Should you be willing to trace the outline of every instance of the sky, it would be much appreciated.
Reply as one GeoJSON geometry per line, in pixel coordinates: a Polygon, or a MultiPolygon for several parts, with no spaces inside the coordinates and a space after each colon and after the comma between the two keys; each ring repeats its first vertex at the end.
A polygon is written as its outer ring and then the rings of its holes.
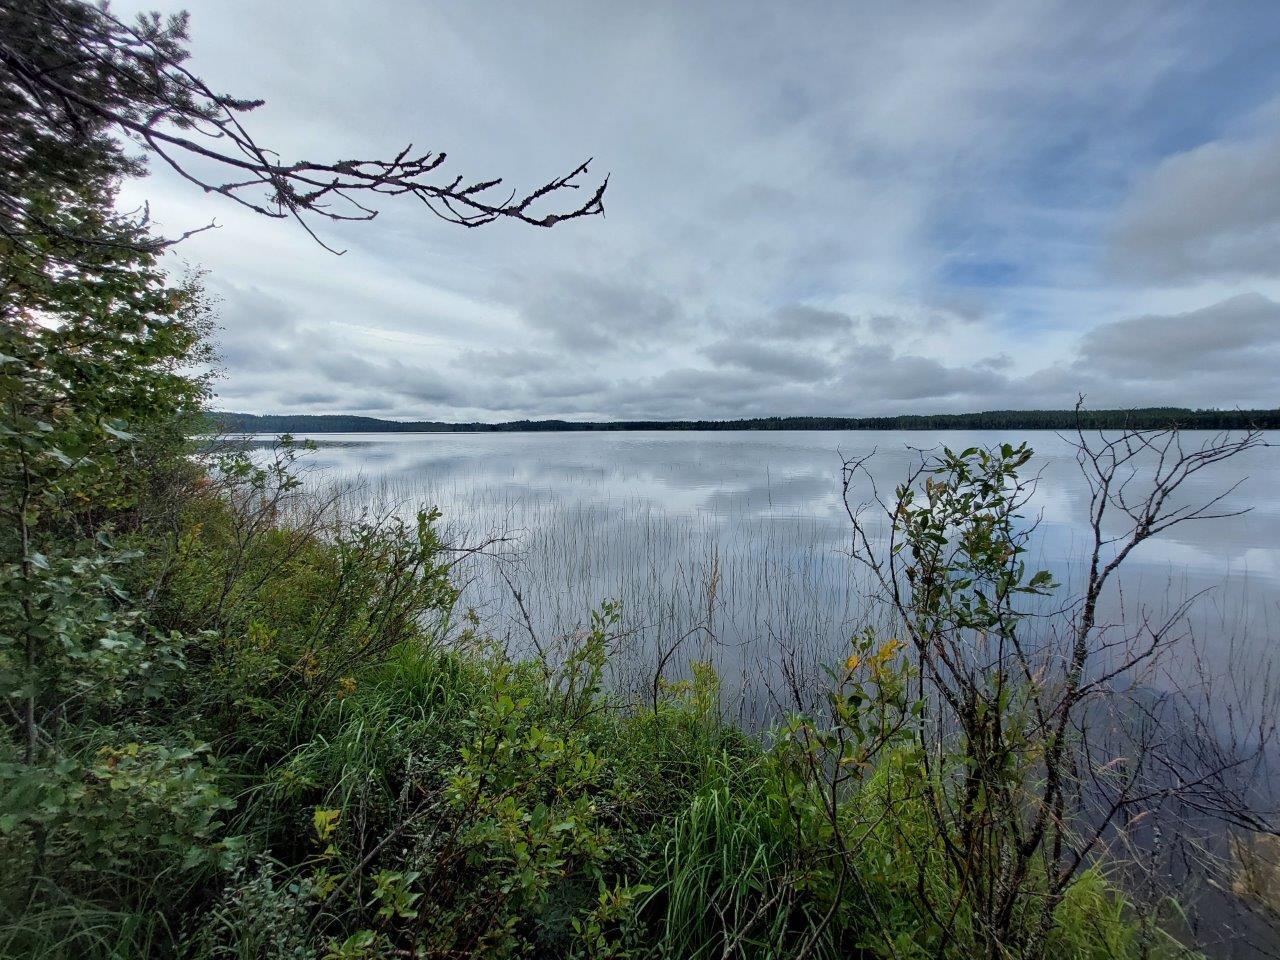
{"type": "Polygon", "coordinates": [[[1274,0],[1195,2],[1013,0],[819,3],[423,0],[189,0],[183,4],[126,2],[114,10],[190,10],[192,66],[218,91],[267,100],[245,123],[284,159],[392,155],[405,145],[449,152],[445,172],[533,187],[593,156],[591,176],[611,176],[603,215],[544,229],[508,222],[469,231],[437,220],[415,201],[388,201],[372,223],[315,225],[342,257],[325,251],[293,223],[259,218],[162,170],[125,188],[125,203],[146,200],[165,233],[218,222],[168,255],[172,271],[201,268],[216,303],[222,369],[215,408],[258,413],[340,413],[427,420],[718,418],[802,415],[858,416],[1071,406],[1082,393],[1089,406],[1277,407],[1280,400],[1280,7],[1274,0]]]}

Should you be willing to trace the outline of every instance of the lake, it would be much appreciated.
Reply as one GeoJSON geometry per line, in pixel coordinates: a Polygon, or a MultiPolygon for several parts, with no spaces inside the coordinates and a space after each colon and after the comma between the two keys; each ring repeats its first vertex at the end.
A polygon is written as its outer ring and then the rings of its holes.
{"type": "MultiPolygon", "coordinates": [[[[839,658],[852,631],[885,615],[868,597],[866,578],[848,555],[851,531],[839,490],[843,458],[871,455],[870,469],[883,493],[902,480],[921,449],[1028,441],[1037,454],[1028,471],[1040,477],[1032,507],[1038,519],[1028,563],[1052,570],[1068,592],[1079,577],[1088,535],[1088,492],[1067,440],[1049,432],[743,432],[320,434],[306,437],[318,446],[306,459],[306,481],[315,487],[342,484],[350,507],[411,512],[420,506],[439,506],[452,542],[472,545],[497,536],[506,539],[459,569],[467,584],[463,600],[495,634],[523,644],[528,631],[514,588],[538,637],[553,637],[582,624],[604,599],[621,601],[632,672],[636,683],[660,651],[709,618],[714,628],[690,638],[676,662],[696,656],[715,660],[729,688],[753,694],[739,698],[743,712],[765,710],[778,677],[788,670],[811,676],[839,658]]],[[[1179,526],[1135,550],[1107,604],[1107,616],[1133,617],[1141,605],[1158,612],[1202,590],[1188,623],[1201,642],[1249,661],[1267,655],[1280,604],[1280,450],[1263,447],[1196,475],[1185,489],[1188,499],[1206,500],[1244,478],[1226,506],[1252,509],[1246,515],[1179,526]]]]}

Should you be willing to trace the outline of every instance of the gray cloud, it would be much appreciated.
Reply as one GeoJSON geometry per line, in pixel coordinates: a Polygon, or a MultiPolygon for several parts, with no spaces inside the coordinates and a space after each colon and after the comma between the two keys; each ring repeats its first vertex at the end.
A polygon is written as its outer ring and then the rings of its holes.
{"type": "MultiPolygon", "coordinates": [[[[512,186],[541,182],[590,155],[612,176],[606,216],[541,231],[500,224],[473,232],[449,228],[408,204],[388,204],[374,223],[322,225],[326,240],[351,252],[334,259],[290,224],[264,220],[197,193],[164,169],[126,190],[129,205],[148,200],[168,230],[221,221],[180,248],[184,257],[207,265],[222,302],[223,405],[247,410],[360,412],[413,419],[728,417],[797,413],[870,414],[1069,404],[1081,389],[1098,403],[1273,404],[1271,319],[1280,291],[1280,109],[1250,106],[1280,96],[1280,74],[1236,58],[1239,42],[1280,42],[1280,15],[1234,20],[1194,7],[1172,16],[1161,1],[1048,0],[775,6],[759,3],[597,5],[571,0],[550,10],[499,0],[479,12],[461,4],[224,1],[193,11],[193,64],[215,87],[268,99],[249,119],[264,141],[287,157],[381,155],[408,142],[451,153],[446,175],[503,175],[512,186]],[[388,96],[412,83],[414,97],[388,96]]],[[[117,0],[117,8],[179,8],[181,0],[117,0]]]]}
{"type": "Polygon", "coordinates": [[[225,368],[242,373],[260,372],[275,369],[290,363],[290,353],[297,343],[298,325],[290,307],[285,301],[256,287],[244,288],[227,284],[215,298],[218,309],[219,329],[215,336],[219,360],[225,368]]]}
{"type": "Polygon", "coordinates": [[[429,403],[477,417],[560,416],[658,418],[824,414],[847,415],[1069,404],[1083,391],[1094,406],[1188,403],[1187,396],[1213,396],[1222,405],[1265,406],[1273,403],[1274,370],[1280,362],[1280,305],[1258,294],[1243,295],[1180,314],[1135,316],[1099,325],[1082,336],[1075,351],[1062,362],[1025,376],[1013,376],[1008,354],[981,357],[966,366],[899,350],[882,342],[845,337],[838,348],[816,345],[804,350],[763,341],[721,339],[700,350],[712,367],[677,367],[654,374],[614,378],[568,363],[551,353],[514,350],[479,352],[462,356],[460,375],[391,358],[365,356],[323,330],[303,334],[307,349],[286,349],[255,331],[292,331],[302,326],[255,291],[242,291],[233,298],[227,315],[251,326],[248,342],[236,328],[235,350],[257,349],[250,363],[247,353],[232,378],[235,395],[274,395],[269,409],[361,410],[385,414],[429,403]]]}
{"type": "Polygon", "coordinates": [[[751,328],[753,332],[762,337],[793,340],[821,338],[846,334],[854,329],[854,321],[846,314],[836,311],[820,309],[802,304],[793,304],[776,310],[762,321],[751,328]]]}
{"type": "Polygon", "coordinates": [[[1120,215],[1112,258],[1113,267],[1122,274],[1148,280],[1183,282],[1206,278],[1275,277],[1280,269],[1280,134],[1250,140],[1211,142],[1168,158],[1142,178],[1120,215]]]}
{"type": "Polygon", "coordinates": [[[1147,315],[1098,326],[1085,335],[1080,352],[1080,363],[1113,376],[1136,380],[1167,379],[1213,370],[1243,369],[1280,345],[1280,305],[1257,293],[1240,295],[1198,310],[1170,316],[1147,315]]]}
{"type": "Polygon", "coordinates": [[[798,382],[808,382],[827,379],[834,370],[833,362],[826,357],[769,344],[740,340],[718,340],[703,348],[702,353],[715,363],[745,369],[765,376],[783,378],[798,382]]]}
{"type": "Polygon", "coordinates": [[[403,402],[452,403],[458,398],[453,385],[435,369],[391,357],[377,358],[354,341],[340,337],[329,328],[306,323],[283,302],[257,289],[229,285],[218,288],[222,325],[217,344],[224,375],[221,391],[230,399],[258,395],[272,395],[272,412],[296,406],[340,409],[358,393],[362,398],[360,409],[390,409],[389,396],[403,402]]]}
{"type": "Polygon", "coordinates": [[[1102,325],[1085,334],[1074,369],[1131,382],[1176,381],[1179,386],[1190,386],[1189,378],[1222,378],[1223,397],[1240,395],[1241,390],[1256,389],[1260,400],[1275,383],[1275,372],[1280,364],[1280,304],[1254,293],[1240,295],[1194,311],[1173,315],[1146,315],[1102,325]]]}
{"type": "Polygon", "coordinates": [[[879,313],[862,317],[859,323],[859,329],[866,338],[885,343],[899,343],[907,339],[932,332],[936,333],[945,331],[951,324],[950,316],[930,310],[916,317],[879,313]]]}
{"type": "Polygon", "coordinates": [[[882,346],[865,346],[851,350],[850,363],[844,377],[846,385],[866,396],[896,401],[931,400],[940,401],[956,398],[980,396],[998,391],[1007,384],[1005,378],[991,372],[974,368],[947,365],[935,359],[916,355],[896,355],[890,348],[882,346]]]}
{"type": "Polygon", "coordinates": [[[681,314],[675,301],[662,291],[640,285],[631,280],[572,273],[564,273],[548,278],[541,278],[526,285],[522,314],[534,330],[548,332],[559,347],[579,351],[601,351],[665,336],[681,314]]]}
{"type": "Polygon", "coordinates": [[[287,406],[312,407],[330,407],[342,401],[343,395],[335,391],[310,391],[305,390],[282,394],[281,399],[287,406]]]}
{"type": "Polygon", "coordinates": [[[1013,366],[1014,360],[1012,356],[1006,352],[1002,352],[997,354],[980,359],[974,366],[978,369],[983,369],[997,371],[1007,371],[1013,366]]]}
{"type": "Polygon", "coordinates": [[[512,349],[510,350],[468,350],[461,353],[458,358],[457,363],[466,369],[497,376],[516,376],[553,370],[562,365],[562,361],[554,354],[544,351],[512,349]]]}

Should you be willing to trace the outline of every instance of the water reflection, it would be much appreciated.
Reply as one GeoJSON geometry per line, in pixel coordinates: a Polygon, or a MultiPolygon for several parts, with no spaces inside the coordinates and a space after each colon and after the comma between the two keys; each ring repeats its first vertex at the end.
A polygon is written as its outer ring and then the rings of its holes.
{"type": "MultiPolygon", "coordinates": [[[[682,635],[705,608],[705,587],[717,580],[715,657],[727,674],[748,678],[777,669],[780,658],[800,655],[813,663],[837,656],[851,629],[880,615],[865,599],[865,584],[845,554],[850,531],[839,493],[842,458],[872,454],[871,472],[882,493],[888,496],[918,458],[917,449],[1029,441],[1036,451],[1035,531],[1030,560],[1050,569],[1068,586],[1078,579],[1088,536],[1089,492],[1067,441],[1051,433],[951,432],[800,432],[315,435],[316,450],[308,459],[308,482],[349,484],[351,504],[437,505],[444,513],[454,536],[463,540],[510,532],[519,561],[511,564],[540,632],[570,629],[604,598],[618,598],[648,646],[682,635]]],[[[1280,605],[1280,495],[1274,485],[1280,450],[1261,448],[1196,475],[1184,488],[1187,499],[1207,500],[1244,477],[1229,505],[1252,508],[1248,515],[1182,525],[1136,550],[1109,604],[1132,608],[1136,598],[1160,611],[1195,591],[1208,590],[1192,618],[1200,632],[1265,644],[1280,605]]],[[[466,600],[482,611],[495,629],[517,633],[506,582],[482,563],[472,570],[466,600]]]]}

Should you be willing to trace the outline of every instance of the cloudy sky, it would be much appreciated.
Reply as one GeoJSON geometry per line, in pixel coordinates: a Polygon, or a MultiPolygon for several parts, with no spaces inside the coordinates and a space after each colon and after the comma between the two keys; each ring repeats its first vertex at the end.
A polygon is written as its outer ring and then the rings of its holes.
{"type": "Polygon", "coordinates": [[[374,223],[319,227],[344,256],[326,253],[293,224],[261,219],[204,195],[161,171],[129,189],[171,233],[215,218],[221,227],[182,244],[180,258],[208,269],[223,331],[219,408],[253,412],[335,412],[446,420],[676,418],[812,414],[853,415],[1069,406],[1082,391],[1091,405],[1277,406],[1280,395],[1280,8],[1273,0],[1198,2],[999,0],[992,2],[716,2],[340,0],[167,0],[192,12],[193,64],[215,88],[268,101],[249,118],[257,138],[289,159],[387,155],[407,144],[450,152],[448,171],[533,186],[594,156],[593,174],[611,174],[605,215],[544,230],[505,222],[469,232],[434,219],[413,202],[389,203],[374,223]]]}

